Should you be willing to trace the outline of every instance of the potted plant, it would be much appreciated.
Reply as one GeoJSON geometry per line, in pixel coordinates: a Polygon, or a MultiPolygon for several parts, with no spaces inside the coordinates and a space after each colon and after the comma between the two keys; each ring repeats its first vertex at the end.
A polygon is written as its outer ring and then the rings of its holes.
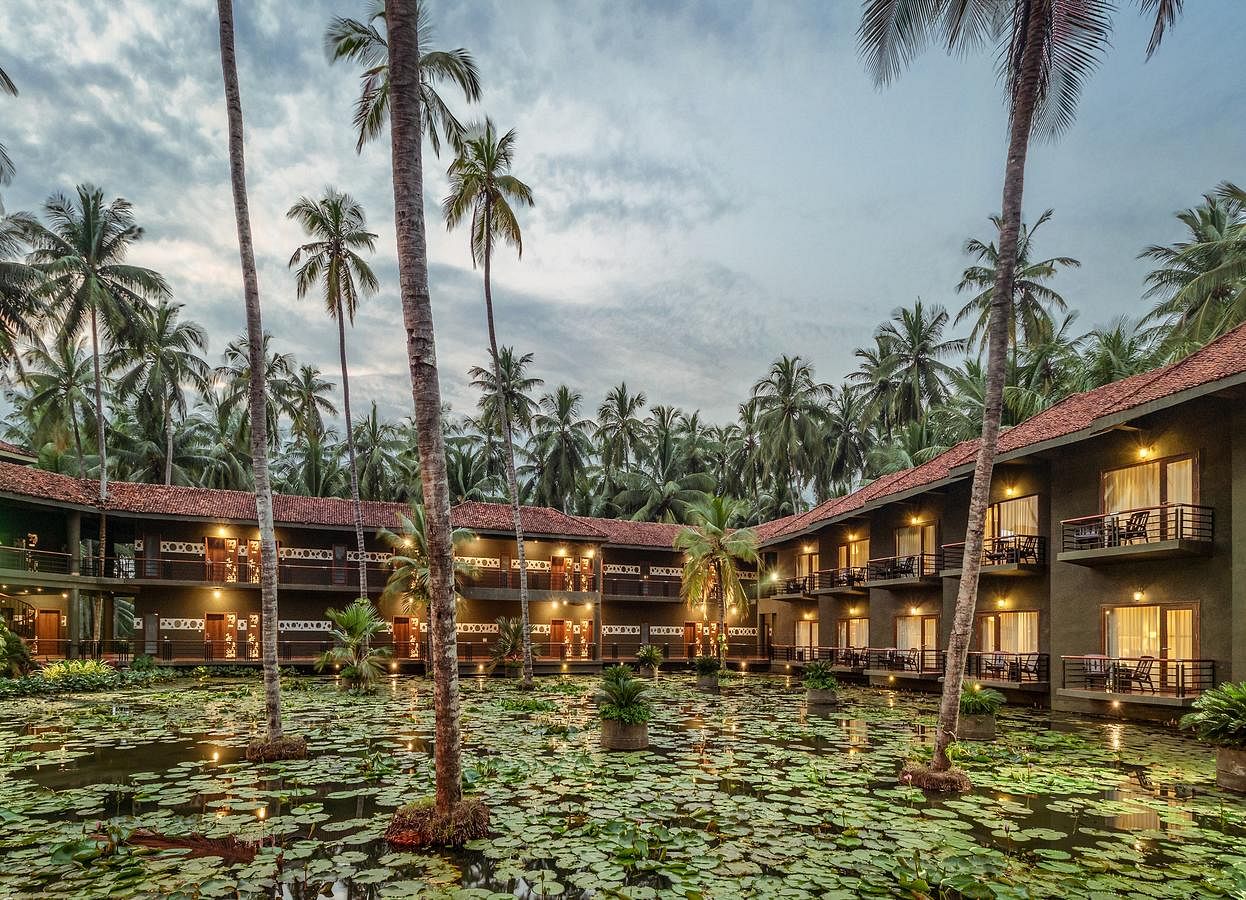
{"type": "Polygon", "coordinates": [[[655,676],[664,658],[660,647],[650,644],[644,644],[638,650],[636,654],[637,663],[641,674],[647,673],[648,677],[655,676]]]}
{"type": "Polygon", "coordinates": [[[1246,681],[1236,683],[1226,682],[1201,694],[1193,704],[1194,710],[1183,717],[1180,722],[1181,728],[1193,730],[1199,739],[1217,745],[1216,782],[1220,788],[1246,794],[1246,681]]]}
{"type": "Polygon", "coordinates": [[[598,696],[599,712],[602,720],[601,743],[604,749],[612,751],[632,751],[646,749],[649,743],[647,724],[652,714],[652,709],[646,697],[648,686],[641,680],[634,677],[631,669],[624,665],[609,667],[604,671],[598,696]]]}
{"type": "Polygon", "coordinates": [[[829,708],[838,706],[838,682],[828,661],[819,660],[810,663],[804,668],[803,681],[806,691],[806,698],[808,706],[815,707],[829,708]]]}
{"type": "Polygon", "coordinates": [[[994,689],[976,686],[962,688],[959,705],[960,709],[959,723],[957,734],[958,740],[993,741],[996,736],[996,715],[1007,700],[1002,693],[994,689]]]}
{"type": "Polygon", "coordinates": [[[699,690],[716,693],[719,689],[719,677],[722,667],[721,661],[715,656],[697,656],[693,663],[697,676],[697,686],[699,690]]]}

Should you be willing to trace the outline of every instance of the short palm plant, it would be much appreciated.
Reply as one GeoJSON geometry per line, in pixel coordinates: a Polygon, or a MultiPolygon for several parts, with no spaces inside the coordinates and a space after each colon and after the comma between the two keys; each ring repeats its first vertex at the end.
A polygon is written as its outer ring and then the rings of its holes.
{"type": "Polygon", "coordinates": [[[636,658],[638,666],[642,669],[647,669],[656,672],[664,660],[664,656],[661,648],[652,644],[644,644],[637,651],[636,658]]]}
{"type": "Polygon", "coordinates": [[[1226,682],[1201,694],[1193,704],[1194,711],[1187,714],[1180,721],[1181,728],[1193,730],[1200,740],[1230,748],[1246,749],[1246,681],[1236,683],[1226,682]]]}
{"type": "Polygon", "coordinates": [[[504,666],[508,671],[522,666],[524,641],[524,632],[522,619],[515,617],[501,617],[497,620],[498,637],[491,651],[490,673],[500,665],[504,666]]]}
{"type": "Polygon", "coordinates": [[[722,669],[722,664],[720,660],[717,656],[699,656],[694,659],[693,665],[698,676],[708,676],[710,677],[719,675],[722,669]]]}
{"type": "Polygon", "coordinates": [[[384,673],[384,663],[390,654],[390,649],[371,647],[372,638],[381,631],[385,624],[368,598],[358,598],[343,610],[327,609],[326,616],[337,626],[331,631],[336,645],[320,656],[315,663],[316,671],[322,671],[329,666],[335,667],[344,687],[361,692],[371,691],[384,673]]]}
{"type": "Polygon", "coordinates": [[[803,675],[803,682],[806,689],[821,691],[837,691],[839,685],[830,663],[824,660],[810,662],[805,668],[803,675]]]}
{"type": "Polygon", "coordinates": [[[638,725],[648,722],[652,714],[652,708],[646,697],[648,686],[644,681],[633,677],[630,669],[626,666],[616,666],[606,669],[603,675],[598,698],[600,706],[600,715],[603,720],[617,722],[623,725],[638,725]]]}
{"type": "Polygon", "coordinates": [[[1006,701],[1005,696],[999,691],[989,688],[973,688],[967,687],[962,689],[959,703],[961,715],[970,716],[995,716],[1006,701]]]}

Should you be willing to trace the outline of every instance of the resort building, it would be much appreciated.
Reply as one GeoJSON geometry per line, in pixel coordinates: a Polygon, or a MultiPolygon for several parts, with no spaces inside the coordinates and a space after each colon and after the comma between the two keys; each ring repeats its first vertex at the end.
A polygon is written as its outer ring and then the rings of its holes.
{"type": "MultiPolygon", "coordinates": [[[[1176,364],[1073,396],[1002,434],[991,494],[968,673],[975,682],[999,686],[1019,700],[1069,710],[1170,719],[1212,684],[1246,675],[1246,326],[1176,364]]],[[[257,661],[260,635],[259,555],[253,495],[232,491],[113,482],[102,509],[94,482],[32,468],[29,453],[0,445],[0,613],[44,658],[87,651],[119,656],[146,653],[173,665],[257,661]]],[[[885,685],[938,690],[964,559],[964,541],[976,442],[965,442],[915,468],[886,476],[807,512],[758,526],[762,555],[755,608],[728,618],[729,655],[737,664],[790,671],[813,659],[830,659],[846,676],[885,685]]],[[[632,657],[641,643],[658,643],[672,660],[710,651],[717,639],[717,611],[681,600],[681,556],[671,547],[679,526],[574,516],[544,507],[523,509],[534,646],[544,671],[572,670],[632,657]]],[[[420,667],[428,647],[422,611],[383,594],[391,549],[376,532],[400,527],[401,504],[365,502],[366,549],[356,550],[351,504],[347,500],[275,496],[279,551],[280,655],[289,662],[308,662],[330,644],[325,608],[342,606],[359,594],[359,566],[364,566],[399,669],[420,667]]],[[[468,671],[487,664],[500,617],[519,615],[519,564],[509,505],[469,502],[453,509],[453,522],[473,535],[458,556],[471,570],[461,587],[459,660],[468,671]]]]}

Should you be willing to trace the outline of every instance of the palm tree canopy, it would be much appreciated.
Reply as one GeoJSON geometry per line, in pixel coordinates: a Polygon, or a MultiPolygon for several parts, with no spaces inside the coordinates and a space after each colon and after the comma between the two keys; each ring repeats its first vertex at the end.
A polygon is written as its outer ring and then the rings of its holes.
{"type": "Polygon", "coordinates": [[[757,534],[750,528],[735,528],[733,524],[745,514],[741,502],[717,496],[697,502],[693,511],[694,526],[681,529],[675,537],[674,548],[683,552],[685,557],[681,593],[686,602],[702,605],[717,589],[727,610],[748,607],[749,599],[741,581],[741,565],[757,563],[757,534]]]}
{"type": "Polygon", "coordinates": [[[377,235],[367,230],[364,209],[354,198],[330,187],[318,201],[302,196],[286,213],[287,218],[298,222],[312,240],[299,246],[292,255],[288,264],[291,269],[297,266],[296,285],[299,298],[303,298],[314,285],[322,284],[326,310],[332,319],[344,314],[348,323],[354,323],[360,292],[367,297],[378,292],[379,283],[368,263],[360,254],[360,250],[374,251],[377,235]]]}
{"type": "MultiPolygon", "coordinates": [[[[405,611],[425,608],[431,596],[431,577],[429,563],[429,541],[425,511],[422,504],[411,503],[408,513],[398,513],[396,530],[378,529],[377,537],[391,549],[389,564],[392,570],[381,597],[381,601],[399,601],[405,611]]],[[[456,594],[464,582],[478,576],[478,568],[455,556],[454,573],[456,594]]],[[[466,547],[476,537],[471,531],[456,527],[451,534],[452,543],[456,550],[466,547]]]]}
{"type": "Polygon", "coordinates": [[[516,248],[518,256],[522,257],[522,234],[512,203],[532,207],[534,203],[532,191],[526,184],[510,174],[517,134],[513,129],[498,138],[493,122],[486,118],[484,123],[473,126],[462,138],[457,157],[449,166],[450,192],[443,202],[443,213],[448,229],[453,230],[470,212],[471,248],[473,264],[483,264],[486,252],[499,240],[516,248]]]}

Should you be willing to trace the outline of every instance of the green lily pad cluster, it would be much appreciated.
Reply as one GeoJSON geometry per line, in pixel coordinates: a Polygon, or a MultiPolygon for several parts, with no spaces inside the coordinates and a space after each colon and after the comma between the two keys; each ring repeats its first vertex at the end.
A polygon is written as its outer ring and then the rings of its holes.
{"type": "Polygon", "coordinates": [[[827,715],[805,708],[803,685],[790,678],[745,674],[717,695],[697,692],[692,674],[659,677],[650,686],[650,749],[631,754],[601,751],[595,678],[546,680],[526,694],[511,680],[478,678],[463,681],[464,786],[492,809],[492,835],[455,852],[393,852],[380,838],[396,808],[432,793],[432,694],[424,678],[388,678],[374,695],[337,692],[331,680],[302,678],[285,699],[286,730],[309,738],[309,759],[271,764],[246,763],[245,745],[264,728],[259,682],[196,682],[0,705],[0,897],[204,897],[271,896],[280,884],[288,896],[407,897],[853,898],[858,897],[1241,897],[1246,890],[1246,800],[1215,789],[1213,756],[1189,736],[1160,726],[1102,721],[1007,706],[999,713],[999,742],[958,747],[958,761],[975,783],[973,794],[939,799],[897,782],[904,761],[930,754],[936,697],[841,685],[840,707],[827,715]],[[176,837],[240,838],[258,849],[249,861],[139,846],[127,837],[138,832],[176,837]]]}

